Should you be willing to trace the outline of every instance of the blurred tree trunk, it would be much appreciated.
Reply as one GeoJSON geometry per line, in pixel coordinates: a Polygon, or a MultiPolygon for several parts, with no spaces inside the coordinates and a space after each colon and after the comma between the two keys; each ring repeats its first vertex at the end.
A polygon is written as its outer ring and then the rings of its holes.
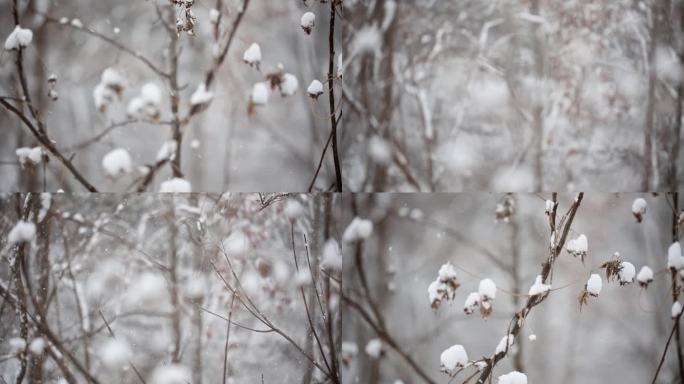
{"type": "MultiPolygon", "coordinates": [[[[534,168],[535,181],[534,190],[539,191],[544,190],[543,170],[543,150],[544,130],[543,113],[544,109],[543,105],[534,106],[533,115],[534,168]]],[[[534,67],[536,79],[539,81],[543,80],[545,75],[544,60],[544,48],[541,34],[543,29],[536,23],[533,26],[533,37],[534,67]]],[[[530,14],[540,16],[540,0],[532,0],[530,4],[530,14]]]]}
{"type": "MultiPolygon", "coordinates": [[[[43,220],[38,223],[37,229],[38,249],[35,256],[38,269],[38,288],[35,294],[39,313],[48,314],[50,274],[51,267],[49,258],[51,235],[50,231],[51,213],[51,206],[46,212],[43,220]]],[[[45,353],[38,355],[32,353],[29,366],[29,381],[33,384],[42,384],[44,379],[44,372],[45,353]]],[[[45,208],[42,198],[40,204],[35,204],[34,215],[40,220],[39,212],[45,208]]]]}

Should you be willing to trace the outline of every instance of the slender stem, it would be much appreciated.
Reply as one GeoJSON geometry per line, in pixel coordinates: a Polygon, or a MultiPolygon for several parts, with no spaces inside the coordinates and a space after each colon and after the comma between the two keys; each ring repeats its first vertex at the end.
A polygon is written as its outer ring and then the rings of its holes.
{"type": "Polygon", "coordinates": [[[329,92],[328,91],[329,98],[331,129],[333,155],[336,183],[336,192],[342,192],[343,187],[342,183],[340,162],[339,158],[337,136],[337,128],[338,120],[336,114],[334,90],[334,58],[335,54],[334,37],[334,31],[337,0],[330,0],[330,25],[328,41],[329,49],[328,84],[329,92]]]}

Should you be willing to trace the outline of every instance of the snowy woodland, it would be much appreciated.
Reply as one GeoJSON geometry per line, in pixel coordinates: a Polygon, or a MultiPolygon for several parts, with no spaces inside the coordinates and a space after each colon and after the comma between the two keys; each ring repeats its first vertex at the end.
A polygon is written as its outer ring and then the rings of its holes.
{"type": "Polygon", "coordinates": [[[344,170],[347,189],[354,191],[577,191],[673,191],[684,186],[681,156],[684,37],[683,27],[684,3],[680,0],[531,0],[449,1],[349,0],[344,2],[345,18],[343,41],[345,64],[344,105],[344,170]]]}
{"type": "Polygon", "coordinates": [[[681,197],[676,194],[458,194],[387,194],[356,195],[345,202],[346,221],[350,223],[344,233],[343,308],[344,320],[342,338],[343,383],[486,383],[511,384],[543,383],[681,383],[684,376],[682,334],[679,326],[682,309],[680,294],[684,280],[684,259],[681,248],[684,220],[681,197]]]}
{"type": "Polygon", "coordinates": [[[4,195],[0,200],[0,248],[0,383],[146,383],[150,384],[221,383],[340,383],[339,349],[341,337],[340,290],[342,261],[338,234],[342,231],[336,220],[340,197],[333,195],[227,194],[219,195],[197,194],[75,195],[37,193],[4,195]]]}
{"type": "Polygon", "coordinates": [[[96,191],[119,192],[152,191],[273,191],[342,190],[340,151],[335,134],[341,110],[341,1],[186,0],[110,1],[4,0],[0,2],[0,34],[5,41],[0,56],[0,126],[4,127],[0,144],[0,188],[5,191],[96,191]]]}

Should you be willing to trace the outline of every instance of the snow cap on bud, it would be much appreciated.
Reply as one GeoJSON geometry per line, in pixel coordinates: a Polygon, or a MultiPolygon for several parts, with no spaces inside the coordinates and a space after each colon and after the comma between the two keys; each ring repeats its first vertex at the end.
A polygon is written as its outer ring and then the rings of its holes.
{"type": "Polygon", "coordinates": [[[321,95],[323,94],[323,85],[320,81],[315,79],[310,84],[307,89],[307,93],[311,98],[316,99],[321,95]]]}
{"type": "Polygon", "coordinates": [[[639,224],[642,220],[647,208],[647,202],[642,198],[638,198],[633,201],[632,208],[632,212],[639,224]]]}
{"type": "Polygon", "coordinates": [[[311,34],[313,28],[315,24],[315,14],[311,12],[307,12],[302,15],[300,22],[300,24],[302,28],[307,35],[311,34]]]}

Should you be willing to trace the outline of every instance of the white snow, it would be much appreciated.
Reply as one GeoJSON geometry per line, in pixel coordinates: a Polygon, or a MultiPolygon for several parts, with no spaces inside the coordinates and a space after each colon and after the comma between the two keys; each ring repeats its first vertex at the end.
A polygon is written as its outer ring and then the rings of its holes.
{"type": "Polygon", "coordinates": [[[157,162],[165,160],[172,160],[175,156],[177,152],[177,148],[178,146],[176,140],[170,140],[165,142],[164,142],[160,148],[157,153],[156,160],[157,162]]]}
{"type": "Polygon", "coordinates": [[[102,72],[101,77],[101,84],[103,84],[109,88],[115,90],[124,88],[126,82],[125,78],[114,69],[109,67],[102,72]]]}
{"type": "Polygon", "coordinates": [[[209,18],[211,23],[213,24],[217,24],[219,21],[220,15],[221,15],[219,10],[214,8],[211,8],[209,12],[209,18]]]}
{"type": "Polygon", "coordinates": [[[18,353],[24,351],[26,348],[26,340],[22,338],[18,337],[16,337],[9,339],[10,352],[14,353],[18,353]]]}
{"type": "Polygon", "coordinates": [[[186,297],[191,300],[199,300],[203,298],[205,293],[206,285],[206,281],[200,276],[196,276],[186,281],[184,292],[186,297]]]}
{"type": "Polygon", "coordinates": [[[312,278],[311,274],[309,270],[305,268],[302,268],[295,274],[294,281],[296,287],[304,287],[312,284],[312,278]]]}
{"type": "Polygon", "coordinates": [[[633,214],[637,215],[642,215],[646,212],[647,206],[647,202],[642,198],[638,198],[633,201],[632,208],[632,210],[633,214]]]}
{"type": "Polygon", "coordinates": [[[20,220],[15,225],[9,233],[7,239],[9,244],[16,244],[24,242],[31,242],[35,238],[36,232],[36,228],[34,223],[20,220]]]}
{"type": "Polygon", "coordinates": [[[213,93],[207,89],[205,83],[200,83],[195,91],[191,96],[190,102],[192,106],[209,104],[213,97],[213,93]]]}
{"type": "Polygon", "coordinates": [[[160,366],[154,370],[150,384],[186,384],[192,381],[190,370],[182,365],[174,364],[160,366]]]}
{"type": "Polygon", "coordinates": [[[38,222],[42,222],[47,215],[50,208],[52,204],[52,197],[51,193],[45,192],[46,193],[41,193],[40,200],[41,200],[41,204],[37,219],[38,222]]]}
{"type": "Polygon", "coordinates": [[[331,270],[338,271],[342,269],[342,258],[337,241],[331,238],[325,244],[323,250],[323,255],[321,263],[321,267],[326,270],[331,270]]]}
{"type": "Polygon", "coordinates": [[[132,172],[132,160],[127,150],[123,148],[117,148],[107,153],[102,159],[102,165],[108,176],[115,177],[132,172]]]}
{"type": "Polygon", "coordinates": [[[126,298],[133,304],[140,304],[141,306],[154,305],[158,305],[164,298],[166,291],[166,281],[160,275],[150,272],[145,272],[137,277],[128,288],[126,298]]]}
{"type": "Polygon", "coordinates": [[[671,310],[671,317],[674,318],[678,317],[681,314],[682,310],[682,304],[678,301],[677,301],[673,303],[671,310]]]}
{"type": "Polygon", "coordinates": [[[373,135],[368,142],[368,154],[372,161],[377,164],[386,166],[390,164],[392,160],[392,149],[389,143],[384,139],[377,135],[373,135]]]}
{"type": "Polygon", "coordinates": [[[71,20],[70,24],[75,28],[83,28],[83,23],[77,18],[75,18],[71,20]]]}
{"type": "Polygon", "coordinates": [[[636,274],[635,268],[633,264],[629,262],[622,262],[620,270],[618,275],[619,275],[620,284],[623,285],[628,284],[633,282],[636,274]]]}
{"type": "Polygon", "coordinates": [[[162,182],[160,186],[160,193],[192,193],[192,188],[191,183],[186,180],[182,178],[173,178],[162,182]]]}
{"type": "Polygon", "coordinates": [[[162,99],[162,92],[160,88],[154,83],[146,83],[141,89],[141,97],[149,103],[153,104],[158,107],[160,106],[162,99]]]}
{"type": "Polygon", "coordinates": [[[382,346],[383,348],[382,342],[380,339],[376,338],[370,340],[365,347],[365,353],[372,358],[375,359],[379,358],[382,352],[382,346]]]}
{"type": "Polygon", "coordinates": [[[684,268],[684,257],[682,254],[681,247],[679,242],[674,242],[669,246],[668,251],[668,265],[667,265],[669,269],[673,269],[680,270],[684,268]]]}
{"type": "Polygon", "coordinates": [[[586,289],[588,293],[592,296],[597,297],[599,294],[602,288],[602,281],[601,277],[597,274],[591,274],[591,275],[586,284],[586,289]]]}
{"type": "Polygon", "coordinates": [[[545,292],[547,292],[551,289],[551,285],[543,284],[542,281],[542,277],[541,275],[537,275],[535,282],[530,288],[528,294],[529,296],[533,296],[541,294],[545,292]]]}
{"type": "Polygon", "coordinates": [[[510,334],[507,334],[509,335],[503,337],[498,344],[496,348],[495,354],[499,354],[507,351],[507,349],[511,347],[513,345],[514,341],[514,336],[510,334]]]}
{"type": "Polygon", "coordinates": [[[450,347],[443,351],[440,356],[440,362],[442,370],[450,374],[454,372],[456,368],[465,367],[468,362],[468,357],[466,351],[462,345],[457,344],[450,347]]]}
{"type": "Polygon", "coordinates": [[[33,148],[29,147],[21,147],[16,149],[15,152],[22,167],[29,165],[36,165],[42,162],[43,153],[44,153],[41,147],[38,146],[33,148]]]}
{"type": "Polygon", "coordinates": [[[496,286],[492,279],[487,278],[480,281],[478,291],[480,297],[483,301],[487,301],[494,300],[496,295],[496,286]]]}
{"type": "Polygon", "coordinates": [[[428,294],[429,300],[431,304],[433,307],[438,304],[441,300],[440,288],[442,287],[443,283],[441,283],[439,279],[430,283],[428,287],[428,294]]]}
{"type": "Polygon", "coordinates": [[[131,352],[131,351],[127,343],[116,339],[111,338],[102,345],[99,351],[99,355],[104,365],[110,369],[115,370],[120,370],[126,368],[131,352]]]}
{"type": "Polygon", "coordinates": [[[479,305],[480,301],[480,297],[479,293],[475,292],[471,292],[467,297],[465,302],[464,305],[464,312],[469,315],[472,314],[479,305]]]}
{"type": "Polygon", "coordinates": [[[574,256],[582,256],[587,254],[588,248],[588,241],[586,235],[582,234],[575,239],[570,239],[567,243],[566,247],[568,252],[574,256]]]}
{"type": "Polygon", "coordinates": [[[37,355],[41,355],[43,352],[45,348],[46,344],[43,338],[39,337],[33,339],[29,345],[29,350],[32,354],[37,355]]]}
{"type": "Polygon", "coordinates": [[[302,15],[302,16],[300,20],[300,24],[303,30],[308,34],[310,34],[315,24],[315,14],[311,12],[307,12],[302,15]]]}
{"type": "Polygon", "coordinates": [[[536,334],[530,334],[528,337],[528,339],[532,342],[536,341],[537,337],[536,334]]]}
{"type": "Polygon", "coordinates": [[[343,359],[347,359],[348,360],[357,355],[358,353],[358,347],[356,343],[351,341],[343,341],[341,347],[341,352],[343,359]]]}
{"type": "Polygon", "coordinates": [[[449,262],[447,262],[441,266],[438,272],[439,280],[443,282],[446,282],[454,279],[457,278],[457,272],[453,264],[449,262]]]}
{"type": "Polygon", "coordinates": [[[545,205],[545,210],[546,214],[550,214],[552,212],[555,205],[555,203],[551,200],[546,200],[545,205]]]}
{"type": "Polygon", "coordinates": [[[526,375],[517,371],[513,371],[507,374],[499,376],[498,380],[498,384],[526,384],[528,383],[526,375]]]}
{"type": "Polygon", "coordinates": [[[6,39],[4,47],[5,47],[5,50],[17,50],[29,46],[32,41],[33,36],[33,32],[29,29],[22,28],[18,24],[15,28],[6,39]]]}
{"type": "Polygon", "coordinates": [[[372,221],[358,217],[355,217],[348,226],[345,230],[343,234],[343,241],[348,243],[354,241],[367,239],[371,236],[373,229],[373,225],[372,221]]]}
{"type": "Polygon", "coordinates": [[[640,270],[636,277],[637,281],[642,285],[646,285],[653,281],[654,276],[653,272],[651,268],[647,266],[643,266],[640,270]]]}
{"type": "Polygon", "coordinates": [[[294,220],[303,215],[304,211],[302,204],[295,200],[289,198],[284,206],[283,212],[288,219],[294,220]]]}
{"type": "Polygon", "coordinates": [[[252,104],[257,105],[266,105],[268,101],[269,92],[269,88],[267,83],[263,82],[258,82],[253,85],[251,96],[251,100],[252,104]]]}
{"type": "Polygon", "coordinates": [[[231,233],[228,238],[223,241],[223,248],[227,255],[232,257],[245,255],[251,248],[250,241],[246,234],[242,230],[238,230],[231,233]]]}
{"type": "Polygon", "coordinates": [[[280,85],[281,96],[290,96],[295,94],[298,88],[299,84],[297,77],[289,73],[284,73],[282,81],[280,85]]]}
{"type": "Polygon", "coordinates": [[[261,60],[261,51],[260,46],[256,43],[252,43],[249,47],[243,54],[243,61],[251,66],[258,68],[261,60]]]}
{"type": "Polygon", "coordinates": [[[323,94],[323,85],[319,80],[315,79],[310,83],[310,84],[307,89],[307,92],[309,96],[315,99],[316,99],[321,95],[323,94]]]}

